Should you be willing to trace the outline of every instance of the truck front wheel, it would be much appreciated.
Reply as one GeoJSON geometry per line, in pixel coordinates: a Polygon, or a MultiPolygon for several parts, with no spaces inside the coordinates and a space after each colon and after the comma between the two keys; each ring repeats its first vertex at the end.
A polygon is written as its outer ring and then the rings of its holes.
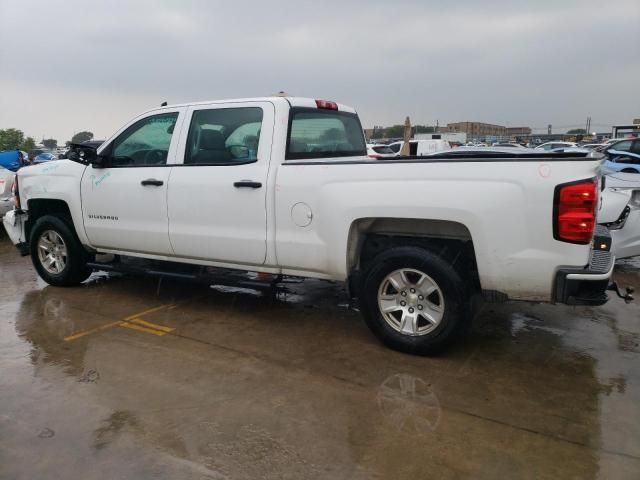
{"type": "Polygon", "coordinates": [[[428,250],[416,247],[396,247],[378,255],[372,262],[365,275],[360,304],[366,322],[374,334],[386,345],[396,350],[411,354],[428,355],[437,353],[446,347],[457,337],[466,330],[471,316],[470,297],[465,284],[452,266],[444,260],[428,250]]]}
{"type": "Polygon", "coordinates": [[[30,251],[33,264],[40,277],[52,286],[72,286],[80,283],[89,277],[91,270],[86,266],[87,254],[73,231],[66,222],[55,216],[47,215],[38,219],[31,230],[30,239],[30,251]]]}

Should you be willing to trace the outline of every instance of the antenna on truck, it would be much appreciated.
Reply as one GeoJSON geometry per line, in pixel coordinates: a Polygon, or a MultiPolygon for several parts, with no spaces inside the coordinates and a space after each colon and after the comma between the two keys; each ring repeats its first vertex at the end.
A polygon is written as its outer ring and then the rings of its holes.
{"type": "Polygon", "coordinates": [[[160,106],[163,107],[168,105],[167,101],[163,101],[160,106]]]}

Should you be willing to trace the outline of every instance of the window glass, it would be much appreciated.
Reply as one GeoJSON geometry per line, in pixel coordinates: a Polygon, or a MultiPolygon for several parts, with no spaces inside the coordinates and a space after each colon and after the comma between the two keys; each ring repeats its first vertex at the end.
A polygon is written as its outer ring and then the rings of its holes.
{"type": "Polygon", "coordinates": [[[189,133],[187,149],[184,164],[222,165],[252,163],[256,161],[263,114],[262,109],[258,107],[245,107],[241,108],[223,108],[199,110],[193,112],[189,133]]]}
{"type": "Polygon", "coordinates": [[[333,110],[311,109],[291,109],[291,122],[287,152],[287,159],[316,158],[355,156],[366,156],[366,146],[363,132],[357,115],[333,110]]]}
{"type": "Polygon", "coordinates": [[[626,151],[624,152],[630,151],[632,142],[629,139],[628,141],[624,141],[618,142],[614,144],[610,147],[610,149],[618,151],[626,151]]]}
{"type": "Polygon", "coordinates": [[[625,155],[626,154],[619,154],[621,155],[616,155],[610,160],[616,163],[625,164],[640,164],[640,158],[637,158],[629,154],[625,155]]]}
{"type": "Polygon", "coordinates": [[[637,154],[640,154],[640,140],[635,140],[633,143],[630,151],[637,154]]]}
{"type": "Polygon", "coordinates": [[[170,144],[178,113],[174,112],[150,116],[137,122],[127,129],[113,142],[112,153],[112,165],[119,166],[161,165],[166,164],[170,144]]]}
{"type": "Polygon", "coordinates": [[[389,147],[387,146],[375,146],[377,147],[372,147],[373,151],[379,154],[391,154],[395,152],[389,147]]]}
{"type": "Polygon", "coordinates": [[[400,151],[401,145],[400,143],[396,143],[389,146],[390,150],[392,150],[393,153],[397,153],[400,151]]]}

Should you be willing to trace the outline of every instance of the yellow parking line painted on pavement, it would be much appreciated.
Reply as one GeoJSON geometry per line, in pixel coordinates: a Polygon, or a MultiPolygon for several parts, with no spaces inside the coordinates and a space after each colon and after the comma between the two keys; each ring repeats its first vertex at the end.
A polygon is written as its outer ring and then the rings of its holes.
{"type": "Polygon", "coordinates": [[[174,330],[175,330],[175,328],[146,321],[140,318],[136,318],[129,321],[131,322],[148,327],[149,328],[155,328],[153,329],[164,331],[168,333],[174,330]]]}
{"type": "Polygon", "coordinates": [[[111,328],[119,325],[141,331],[144,331],[158,335],[164,335],[176,329],[154,324],[143,320],[139,317],[146,315],[165,309],[172,309],[176,307],[175,305],[160,305],[132,315],[128,316],[123,319],[84,331],[83,331],[64,337],[64,342],[72,341],[90,334],[111,328]],[[138,323],[142,325],[131,325],[131,322],[138,323]]]}
{"type": "Polygon", "coordinates": [[[134,323],[126,322],[121,322],[120,325],[122,327],[143,332],[150,333],[159,336],[163,336],[167,334],[167,332],[162,331],[151,328],[145,327],[134,323]]]}
{"type": "Polygon", "coordinates": [[[64,336],[64,341],[72,341],[87,335],[116,326],[121,323],[120,319],[119,321],[113,322],[91,329],[84,331],[65,337],[64,336]]]}
{"type": "Polygon", "coordinates": [[[123,323],[133,323],[149,328],[161,331],[167,333],[168,333],[176,329],[171,327],[161,325],[146,321],[140,318],[135,318],[123,323]]]}
{"type": "Polygon", "coordinates": [[[173,305],[159,305],[161,306],[154,307],[139,313],[134,314],[124,318],[124,321],[128,321],[133,319],[138,318],[151,313],[167,308],[176,307],[173,305]]]}

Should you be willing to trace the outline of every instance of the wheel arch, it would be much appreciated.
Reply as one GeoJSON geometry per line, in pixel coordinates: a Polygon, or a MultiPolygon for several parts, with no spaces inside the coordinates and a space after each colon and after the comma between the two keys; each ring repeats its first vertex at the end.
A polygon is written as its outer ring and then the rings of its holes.
{"type": "Polygon", "coordinates": [[[369,263],[379,253],[395,246],[416,246],[433,252],[447,259],[459,273],[463,274],[468,279],[469,285],[476,291],[480,291],[481,287],[472,235],[468,228],[464,224],[453,221],[430,219],[398,218],[361,218],[352,222],[347,243],[347,269],[352,289],[356,289],[354,284],[357,280],[359,273],[367,269],[369,263]]]}
{"type": "Polygon", "coordinates": [[[29,239],[33,227],[38,219],[46,215],[50,215],[63,218],[69,226],[71,228],[76,231],[69,206],[65,200],[56,199],[34,198],[27,201],[28,220],[26,223],[26,238],[29,239]]]}

